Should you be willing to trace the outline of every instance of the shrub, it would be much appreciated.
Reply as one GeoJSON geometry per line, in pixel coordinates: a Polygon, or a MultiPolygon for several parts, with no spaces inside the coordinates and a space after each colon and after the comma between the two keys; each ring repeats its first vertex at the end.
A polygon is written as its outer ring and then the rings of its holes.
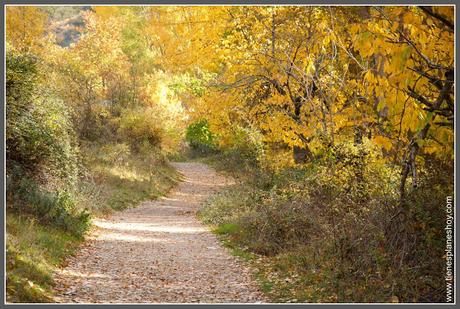
{"type": "Polygon", "coordinates": [[[10,171],[13,166],[18,165],[31,176],[36,176],[41,173],[50,174],[68,182],[75,182],[78,170],[77,150],[75,136],[66,107],[61,100],[55,99],[48,90],[37,84],[37,66],[35,58],[28,56],[17,56],[13,54],[8,54],[7,67],[7,131],[6,138],[7,166],[10,171]]]}
{"type": "Polygon", "coordinates": [[[121,116],[119,124],[119,131],[130,143],[132,150],[136,152],[139,152],[141,148],[147,144],[156,147],[160,147],[164,133],[162,129],[162,122],[157,116],[154,109],[150,108],[141,109],[141,108],[136,110],[128,109],[124,110],[121,116]]]}
{"type": "Polygon", "coordinates": [[[36,65],[37,59],[29,55],[18,55],[10,49],[7,50],[6,65],[6,79],[7,113],[7,121],[15,123],[23,110],[28,109],[37,83],[37,69],[36,65]]]}
{"type": "Polygon", "coordinates": [[[197,152],[199,154],[205,154],[214,153],[216,150],[216,143],[214,134],[210,130],[207,120],[201,120],[196,122],[189,125],[186,130],[186,137],[185,135],[186,140],[189,144],[193,151],[197,152]]]}
{"type": "Polygon", "coordinates": [[[22,212],[37,218],[40,222],[58,227],[81,236],[89,225],[89,215],[84,211],[77,211],[74,202],[75,198],[70,195],[76,184],[79,168],[78,148],[76,144],[76,137],[70,119],[68,108],[47,89],[40,82],[38,59],[30,55],[19,55],[12,51],[7,52],[7,107],[7,132],[6,136],[7,154],[7,189],[8,205],[10,210],[22,212]]]}
{"type": "Polygon", "coordinates": [[[213,160],[217,168],[221,169],[222,168],[234,174],[236,173],[245,174],[256,174],[261,177],[266,178],[271,169],[264,165],[262,163],[265,157],[265,146],[262,140],[262,135],[256,130],[239,126],[236,126],[233,131],[232,135],[221,148],[220,152],[217,152],[217,157],[213,160]]]}

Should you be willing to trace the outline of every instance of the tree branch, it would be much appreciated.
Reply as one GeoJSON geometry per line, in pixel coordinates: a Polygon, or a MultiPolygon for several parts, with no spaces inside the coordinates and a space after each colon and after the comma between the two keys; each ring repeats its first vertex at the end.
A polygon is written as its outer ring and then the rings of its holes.
{"type": "Polygon", "coordinates": [[[432,7],[426,6],[420,6],[419,8],[427,14],[441,22],[448,27],[451,31],[452,32],[454,32],[454,24],[450,21],[448,20],[440,14],[437,13],[433,11],[432,7]]]}

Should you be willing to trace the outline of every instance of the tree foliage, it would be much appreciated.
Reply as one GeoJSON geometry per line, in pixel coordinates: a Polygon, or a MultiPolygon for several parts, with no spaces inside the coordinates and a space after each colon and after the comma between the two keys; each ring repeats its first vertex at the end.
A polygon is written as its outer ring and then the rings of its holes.
{"type": "MultiPolygon", "coordinates": [[[[423,166],[423,157],[429,155],[448,161],[453,159],[453,112],[454,32],[452,7],[254,7],[249,10],[243,7],[221,7],[206,10],[187,8],[177,14],[187,17],[186,27],[180,22],[166,27],[185,40],[180,48],[186,48],[190,57],[206,57],[206,65],[201,65],[197,75],[208,85],[205,95],[194,96],[190,101],[195,117],[208,119],[212,130],[224,137],[238,125],[255,128],[262,133],[266,144],[283,144],[294,150],[294,162],[305,162],[324,155],[332,147],[349,139],[359,143],[366,138],[377,146],[387,162],[402,167],[401,198],[406,192],[406,178],[412,178],[412,187],[418,186],[417,170],[423,166]],[[195,46],[197,36],[212,24],[213,34],[199,35],[200,49],[195,46]],[[209,73],[210,78],[203,79],[203,71],[209,73]]],[[[186,72],[197,72],[198,61],[186,72]]],[[[176,56],[173,51],[168,57],[170,62],[176,56]]]]}

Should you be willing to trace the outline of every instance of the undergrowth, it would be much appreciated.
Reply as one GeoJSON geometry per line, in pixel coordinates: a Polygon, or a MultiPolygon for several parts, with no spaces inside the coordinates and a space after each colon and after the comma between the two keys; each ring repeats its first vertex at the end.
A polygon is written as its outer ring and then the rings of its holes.
{"type": "Polygon", "coordinates": [[[201,220],[212,226],[215,232],[227,247],[231,248],[235,255],[243,257],[250,262],[263,291],[274,302],[445,302],[445,286],[443,274],[444,256],[443,247],[445,243],[443,207],[446,196],[454,194],[451,182],[452,177],[444,172],[452,169],[435,160],[427,160],[417,188],[410,191],[407,200],[408,207],[401,211],[398,196],[398,176],[393,169],[371,157],[368,152],[350,151],[342,147],[339,161],[317,161],[295,168],[285,168],[275,171],[256,167],[252,169],[242,168],[237,158],[229,160],[227,155],[216,155],[202,159],[215,167],[239,178],[237,184],[210,198],[202,207],[198,214],[201,220]]]}
{"type": "Polygon", "coordinates": [[[92,213],[99,215],[105,215],[110,213],[114,210],[121,210],[135,206],[144,200],[157,198],[166,194],[173,185],[180,179],[180,175],[171,167],[163,156],[153,150],[137,153],[131,153],[127,147],[123,147],[123,144],[116,144],[103,146],[102,148],[97,146],[87,147],[86,154],[85,165],[91,167],[90,171],[84,175],[84,180],[82,183],[82,190],[84,194],[80,203],[83,205],[92,205],[92,213]]]}

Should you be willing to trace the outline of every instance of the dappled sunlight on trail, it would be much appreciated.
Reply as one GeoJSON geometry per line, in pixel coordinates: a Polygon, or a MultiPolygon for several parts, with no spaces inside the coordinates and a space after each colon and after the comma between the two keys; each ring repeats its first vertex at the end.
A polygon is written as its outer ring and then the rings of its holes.
{"type": "Polygon", "coordinates": [[[175,163],[175,167],[186,177],[167,197],[142,203],[139,207],[130,209],[117,213],[108,219],[98,219],[94,221],[95,231],[89,235],[87,242],[76,256],[68,261],[68,266],[57,275],[56,300],[60,302],[99,303],[159,303],[205,302],[210,303],[261,302],[263,299],[248,270],[222,247],[214,236],[194,216],[200,204],[216,190],[230,184],[230,180],[219,175],[205,165],[197,163],[175,163]]]}
{"type": "MultiPolygon", "coordinates": [[[[136,222],[132,223],[133,222],[127,223],[117,223],[101,222],[94,224],[99,227],[120,231],[128,231],[155,232],[178,233],[195,233],[204,232],[208,230],[204,227],[196,227],[194,228],[178,226],[169,226],[162,224],[145,224],[136,222]]],[[[180,222],[175,222],[176,224],[180,224],[180,222]]],[[[105,238],[108,235],[104,235],[105,238]]]]}

